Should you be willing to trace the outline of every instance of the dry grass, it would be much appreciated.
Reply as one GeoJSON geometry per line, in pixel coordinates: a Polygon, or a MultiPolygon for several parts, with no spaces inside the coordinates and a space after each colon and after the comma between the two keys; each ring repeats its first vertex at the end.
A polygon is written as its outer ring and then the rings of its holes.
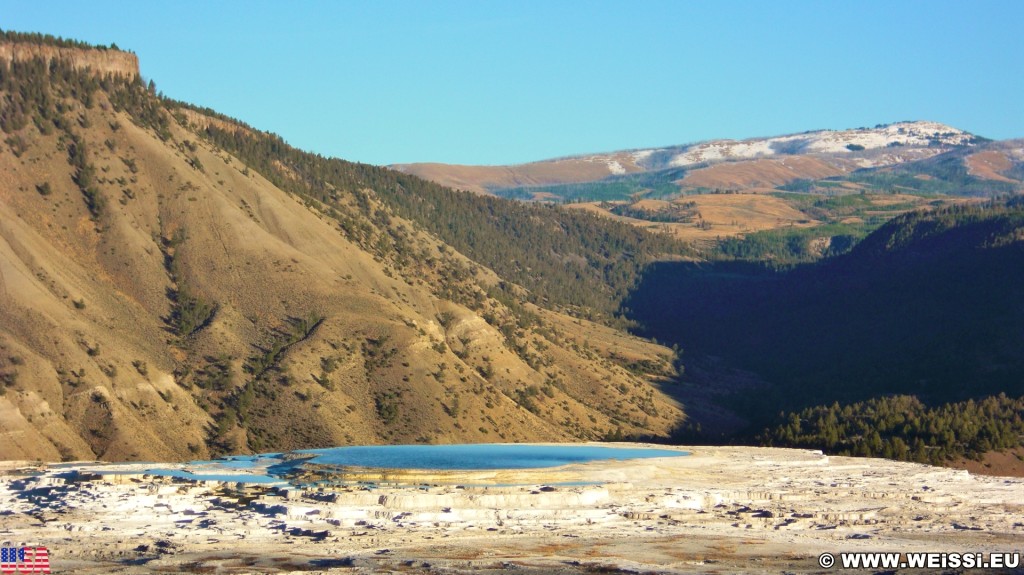
{"type": "MultiPolygon", "coordinates": [[[[658,232],[672,234],[683,240],[690,241],[712,240],[725,237],[730,237],[763,230],[794,226],[799,227],[809,227],[819,224],[781,199],[769,195],[743,193],[739,194],[709,194],[684,196],[674,201],[678,203],[694,203],[692,210],[700,218],[688,223],[671,223],[653,222],[620,216],[611,213],[596,202],[590,203],[570,204],[569,208],[582,209],[658,232]]],[[[643,200],[639,203],[643,209],[655,211],[664,204],[657,200],[643,200]]]]}
{"type": "Polygon", "coordinates": [[[568,158],[508,166],[473,166],[431,163],[399,164],[391,167],[450,187],[487,194],[487,189],[586,182],[599,180],[614,174],[609,167],[609,162],[616,162],[628,173],[643,171],[634,161],[629,153],[614,153],[582,158],[568,158]]]}
{"type": "Polygon", "coordinates": [[[1013,183],[1021,183],[1016,180],[1007,177],[1000,173],[1012,168],[1014,163],[1002,152],[994,150],[988,150],[969,155],[964,159],[969,173],[978,177],[997,181],[1013,183]]]}
{"type": "Polygon", "coordinates": [[[807,156],[789,156],[781,159],[762,159],[746,161],[721,163],[689,172],[679,183],[684,187],[699,187],[729,189],[772,188],[799,179],[818,179],[845,174],[849,171],[849,167],[839,161],[807,156]]]}
{"type": "MultiPolygon", "coordinates": [[[[98,221],[93,221],[71,176],[65,153],[57,150],[57,135],[29,134],[30,147],[22,157],[0,153],[0,357],[19,356],[18,380],[0,399],[0,425],[13,439],[0,444],[0,458],[181,460],[209,456],[207,441],[221,397],[197,385],[198,374],[211,357],[226,354],[238,390],[251,377],[241,369],[291,317],[323,316],[324,321],[312,335],[290,347],[278,363],[286,384],[274,376],[257,396],[248,426],[223,435],[233,451],[270,450],[362,443],[549,441],[599,437],[620,422],[626,432],[665,434],[683,417],[677,406],[641,378],[606,360],[609,350],[634,346],[633,338],[611,330],[601,332],[601,346],[567,345],[526,329],[522,337],[546,362],[532,365],[509,345],[504,336],[470,309],[438,298],[431,290],[436,278],[423,266],[397,271],[347,239],[336,226],[228,155],[207,145],[184,127],[172,126],[173,141],[163,142],[108,106],[85,111],[92,127],[83,132],[108,205],[98,221]],[[184,242],[173,251],[191,291],[220,306],[210,325],[182,342],[168,328],[173,284],[164,263],[165,243],[178,229],[185,232],[184,242]],[[368,368],[365,346],[369,340],[386,342],[389,361],[368,368]],[[194,169],[174,142],[200,142],[194,153],[205,169],[194,169]],[[534,412],[516,402],[519,389],[552,389],[536,396],[534,412]],[[317,383],[323,357],[337,360],[327,385],[317,383]],[[388,397],[398,415],[387,422],[377,410],[380,397],[388,397]],[[444,310],[457,319],[449,329],[440,328],[437,317],[444,310]],[[34,186],[48,181],[53,191],[44,197],[34,186]],[[654,405],[659,414],[647,417],[637,407],[654,405]],[[493,373],[486,381],[479,373],[487,365],[493,373]],[[547,385],[554,376],[565,390],[547,385]]],[[[441,258],[437,239],[413,232],[415,247],[441,258]]],[[[567,331],[574,330],[571,319],[551,313],[548,321],[567,331]]],[[[498,281],[490,270],[480,271],[481,283],[498,281]]],[[[665,351],[638,350],[654,358],[665,351]]],[[[393,226],[414,227],[393,217],[393,226]]]]}

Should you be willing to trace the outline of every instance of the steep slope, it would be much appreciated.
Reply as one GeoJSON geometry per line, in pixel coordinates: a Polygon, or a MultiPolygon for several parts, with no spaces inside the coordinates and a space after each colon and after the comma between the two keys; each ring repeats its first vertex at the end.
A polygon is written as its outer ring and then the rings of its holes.
{"type": "Polygon", "coordinates": [[[683,418],[679,406],[660,393],[650,381],[672,375],[672,350],[523,301],[527,292],[450,247],[421,224],[402,217],[344,163],[337,164],[343,186],[301,172],[289,159],[299,155],[277,139],[235,122],[160,99],[131,76],[78,70],[70,61],[30,58],[0,64],[5,142],[0,157],[0,427],[7,435],[0,458],[184,459],[212,454],[358,443],[557,440],[626,435],[666,435],[683,418]],[[215,143],[212,131],[240,142],[264,142],[285,152],[271,167],[248,165],[215,143]],[[279,187],[289,181],[326,192],[319,199],[279,187]]]}

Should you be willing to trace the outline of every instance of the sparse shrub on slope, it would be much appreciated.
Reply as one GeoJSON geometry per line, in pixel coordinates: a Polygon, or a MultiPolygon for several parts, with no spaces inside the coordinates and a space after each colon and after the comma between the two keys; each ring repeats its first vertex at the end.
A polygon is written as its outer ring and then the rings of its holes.
{"type": "MultiPolygon", "coordinates": [[[[359,238],[358,219],[365,218],[380,227],[387,227],[388,211],[412,221],[477,262],[487,266],[503,278],[527,288],[531,301],[560,305],[587,317],[602,317],[608,322],[646,264],[664,255],[690,253],[689,248],[676,240],[582,212],[545,205],[529,205],[498,198],[451,190],[413,176],[385,168],[327,158],[294,149],[275,136],[246,129],[227,130],[210,123],[204,133],[212,142],[238,156],[281,188],[331,207],[343,226],[359,238]],[[359,212],[353,215],[348,206],[353,205],[359,212]],[[376,207],[374,198],[383,204],[376,207]]],[[[370,246],[376,250],[387,249],[386,244],[370,246]]]]}
{"type": "Polygon", "coordinates": [[[9,142],[22,155],[0,153],[11,187],[4,204],[34,233],[14,239],[9,225],[0,234],[19,248],[1,255],[32,270],[30,288],[13,293],[0,333],[31,354],[25,366],[3,370],[8,400],[35,401],[35,393],[53,407],[59,426],[41,429],[42,417],[24,424],[39,432],[37,443],[9,446],[0,455],[116,459],[194,457],[220,453],[378,442],[595,439],[614,428],[629,436],[666,435],[682,413],[666,397],[656,394],[657,410],[650,409],[648,374],[619,367],[643,357],[654,363],[670,351],[550,310],[559,308],[614,324],[618,300],[650,258],[684,249],[679,243],[585,215],[455,192],[386,169],[327,159],[295,150],[276,138],[211,114],[208,129],[202,116],[158,95],[152,83],[72,69],[60,61],[29,60],[0,65],[0,110],[9,142]],[[597,349],[577,340],[578,324],[601,333],[597,349]],[[609,349],[625,350],[622,362],[607,358],[609,349]],[[48,434],[59,427],[64,436],[52,440],[48,434]]]}

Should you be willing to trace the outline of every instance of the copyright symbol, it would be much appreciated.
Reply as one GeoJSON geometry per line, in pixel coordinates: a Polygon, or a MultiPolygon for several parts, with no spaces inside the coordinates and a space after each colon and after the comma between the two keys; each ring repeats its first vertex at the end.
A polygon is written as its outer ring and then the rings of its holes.
{"type": "Polygon", "coordinates": [[[819,565],[823,568],[828,569],[832,567],[835,563],[835,559],[833,555],[829,553],[822,553],[818,558],[819,565]]]}

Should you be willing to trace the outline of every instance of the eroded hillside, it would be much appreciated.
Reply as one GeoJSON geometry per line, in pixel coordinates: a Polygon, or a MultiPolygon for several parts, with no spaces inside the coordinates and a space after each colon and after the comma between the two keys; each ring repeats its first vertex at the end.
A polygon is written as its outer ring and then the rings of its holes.
{"type": "Polygon", "coordinates": [[[651,383],[673,375],[673,351],[610,328],[527,302],[538,299],[442,241],[422,224],[402,217],[368,184],[337,185],[317,179],[320,199],[280,189],[281,176],[310,184],[308,175],[280,160],[272,167],[275,184],[262,175],[268,167],[248,165],[212,141],[211,125],[222,138],[272,138],[226,119],[172,105],[128,75],[96,75],[59,60],[49,67],[39,58],[0,64],[5,140],[0,156],[0,426],[8,437],[0,446],[0,457],[44,459],[186,459],[224,452],[262,451],[359,443],[550,441],[628,435],[667,435],[682,419],[681,409],[651,383]]]}

